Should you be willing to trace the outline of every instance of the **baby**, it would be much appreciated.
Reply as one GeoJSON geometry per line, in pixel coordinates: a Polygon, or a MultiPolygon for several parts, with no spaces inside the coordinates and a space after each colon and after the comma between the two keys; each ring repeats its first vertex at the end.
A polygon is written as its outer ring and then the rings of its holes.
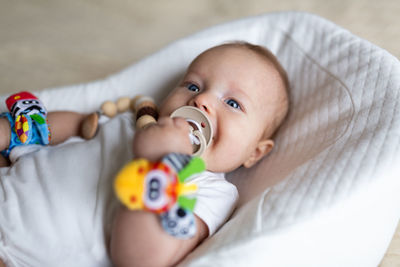
{"type": "Polygon", "coordinates": [[[206,164],[207,173],[191,178],[199,187],[196,206],[194,211],[197,230],[194,237],[185,240],[172,237],[163,230],[156,214],[143,211],[130,211],[124,207],[119,207],[113,225],[110,244],[111,259],[116,266],[169,266],[177,263],[207,237],[213,234],[229,216],[233,210],[238,196],[236,188],[225,180],[223,173],[230,172],[241,166],[250,168],[271,151],[275,143],[271,138],[286,116],[288,109],[288,81],[285,72],[273,54],[261,47],[246,43],[236,42],[213,47],[200,54],[190,65],[182,80],[164,101],[160,108],[160,118],[158,123],[137,131],[134,138],[133,147],[135,157],[156,161],[171,152],[191,154],[192,146],[188,137],[189,125],[182,118],[169,118],[172,112],[181,106],[194,106],[205,112],[211,121],[213,132],[212,141],[202,156],[206,164]]]}

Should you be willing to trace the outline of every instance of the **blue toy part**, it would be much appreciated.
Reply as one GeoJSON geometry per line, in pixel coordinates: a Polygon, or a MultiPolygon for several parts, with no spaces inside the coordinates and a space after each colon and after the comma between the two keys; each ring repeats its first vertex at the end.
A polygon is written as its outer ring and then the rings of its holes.
{"type": "Polygon", "coordinates": [[[51,138],[51,134],[49,126],[45,115],[44,115],[40,113],[36,114],[30,115],[30,119],[31,118],[33,123],[34,123],[39,134],[41,139],[41,143],[44,145],[48,145],[50,142],[51,138]]]}
{"type": "Polygon", "coordinates": [[[38,116],[36,116],[22,115],[18,115],[17,118],[19,117],[19,120],[13,118],[10,112],[7,112],[0,114],[0,117],[4,117],[9,121],[11,132],[10,143],[7,149],[0,152],[4,157],[8,158],[10,153],[12,149],[18,146],[31,144],[48,145],[50,140],[50,130],[47,122],[43,116],[38,114],[34,114],[38,116]],[[23,123],[26,123],[25,130],[24,129],[23,123]],[[20,124],[17,128],[16,124],[20,124]],[[22,136],[24,136],[22,141],[21,138],[22,136]],[[20,131],[18,135],[18,128],[20,131]]]}
{"type": "Polygon", "coordinates": [[[190,211],[183,208],[178,204],[175,204],[170,210],[162,214],[161,215],[161,223],[164,230],[170,235],[180,239],[188,239],[194,236],[197,230],[195,220],[194,214],[190,211]]]}
{"type": "MultiPolygon", "coordinates": [[[[193,212],[197,199],[193,196],[184,195],[179,197],[177,202],[167,211],[161,215],[161,222],[162,226],[167,233],[179,239],[188,239],[194,236],[197,230],[195,222],[195,218],[193,212]]],[[[201,158],[183,154],[171,153],[164,157],[162,161],[163,163],[168,165],[178,173],[178,178],[180,183],[186,183],[188,178],[193,175],[205,171],[205,163],[201,158]]]]}

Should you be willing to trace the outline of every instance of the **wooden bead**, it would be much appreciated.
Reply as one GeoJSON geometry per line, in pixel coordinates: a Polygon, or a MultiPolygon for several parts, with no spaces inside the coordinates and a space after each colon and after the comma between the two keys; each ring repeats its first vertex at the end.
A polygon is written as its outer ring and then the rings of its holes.
{"type": "Polygon", "coordinates": [[[118,112],[121,113],[128,111],[130,107],[130,98],[128,97],[122,97],[117,100],[116,104],[118,112]]]}
{"type": "Polygon", "coordinates": [[[81,126],[81,135],[84,139],[88,140],[94,137],[98,129],[98,126],[99,114],[96,112],[89,114],[84,120],[81,126]]]}
{"type": "Polygon", "coordinates": [[[112,118],[113,117],[117,114],[117,107],[115,103],[111,101],[107,101],[103,103],[101,107],[101,111],[107,116],[112,118]]]}
{"type": "Polygon", "coordinates": [[[137,119],[136,123],[136,127],[137,129],[141,129],[148,125],[148,124],[155,123],[156,123],[156,119],[153,117],[149,115],[144,115],[137,119]]]}
{"type": "Polygon", "coordinates": [[[135,107],[138,100],[142,97],[144,96],[142,95],[138,95],[134,97],[131,101],[130,107],[133,112],[137,112],[136,111],[135,107]]]}
{"type": "Polygon", "coordinates": [[[155,118],[156,121],[158,118],[158,113],[156,109],[152,107],[146,106],[139,109],[138,110],[136,114],[136,118],[140,118],[140,117],[145,115],[149,115],[155,118]]]}
{"type": "Polygon", "coordinates": [[[154,105],[155,107],[155,102],[151,97],[145,96],[141,96],[139,97],[135,97],[132,101],[132,105],[134,112],[138,112],[137,111],[140,107],[144,105],[145,102],[149,104],[146,105],[154,105]]]}
{"type": "Polygon", "coordinates": [[[136,105],[135,112],[138,112],[140,109],[148,107],[153,109],[156,110],[157,110],[157,107],[155,103],[151,101],[144,101],[142,102],[141,102],[136,105]]]}

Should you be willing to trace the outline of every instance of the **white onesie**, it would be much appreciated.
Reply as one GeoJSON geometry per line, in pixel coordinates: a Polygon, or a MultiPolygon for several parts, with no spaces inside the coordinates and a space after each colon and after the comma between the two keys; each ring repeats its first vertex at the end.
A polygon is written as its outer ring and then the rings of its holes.
{"type": "Polygon", "coordinates": [[[190,178],[190,182],[197,184],[198,188],[197,194],[197,202],[194,211],[194,213],[204,221],[208,227],[210,237],[222,225],[231,214],[238,199],[238,191],[234,185],[226,181],[224,173],[213,173],[208,171],[190,178]]]}
{"type": "MultiPolygon", "coordinates": [[[[111,266],[107,251],[109,236],[109,229],[116,200],[111,186],[116,174],[133,156],[131,152],[133,132],[129,115],[122,115],[102,125],[98,134],[93,140],[82,142],[72,142],[55,147],[41,147],[38,151],[20,157],[11,168],[0,168],[0,257],[8,267],[17,266],[75,266],[90,267],[111,266]]],[[[227,182],[222,175],[207,172],[191,179],[198,184],[198,200],[194,211],[208,226],[211,236],[232,212],[238,196],[235,186],[227,182]]],[[[17,153],[20,148],[12,150],[17,153]]]]}

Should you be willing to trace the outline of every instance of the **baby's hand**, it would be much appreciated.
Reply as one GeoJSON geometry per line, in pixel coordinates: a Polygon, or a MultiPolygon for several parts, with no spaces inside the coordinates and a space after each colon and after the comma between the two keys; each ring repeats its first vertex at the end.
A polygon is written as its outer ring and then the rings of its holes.
{"type": "Polygon", "coordinates": [[[167,154],[175,152],[173,153],[192,154],[192,146],[189,138],[190,126],[183,118],[179,118],[161,117],[157,123],[149,126],[136,132],[133,142],[133,153],[136,158],[145,158],[150,161],[157,161],[167,154]]]}

